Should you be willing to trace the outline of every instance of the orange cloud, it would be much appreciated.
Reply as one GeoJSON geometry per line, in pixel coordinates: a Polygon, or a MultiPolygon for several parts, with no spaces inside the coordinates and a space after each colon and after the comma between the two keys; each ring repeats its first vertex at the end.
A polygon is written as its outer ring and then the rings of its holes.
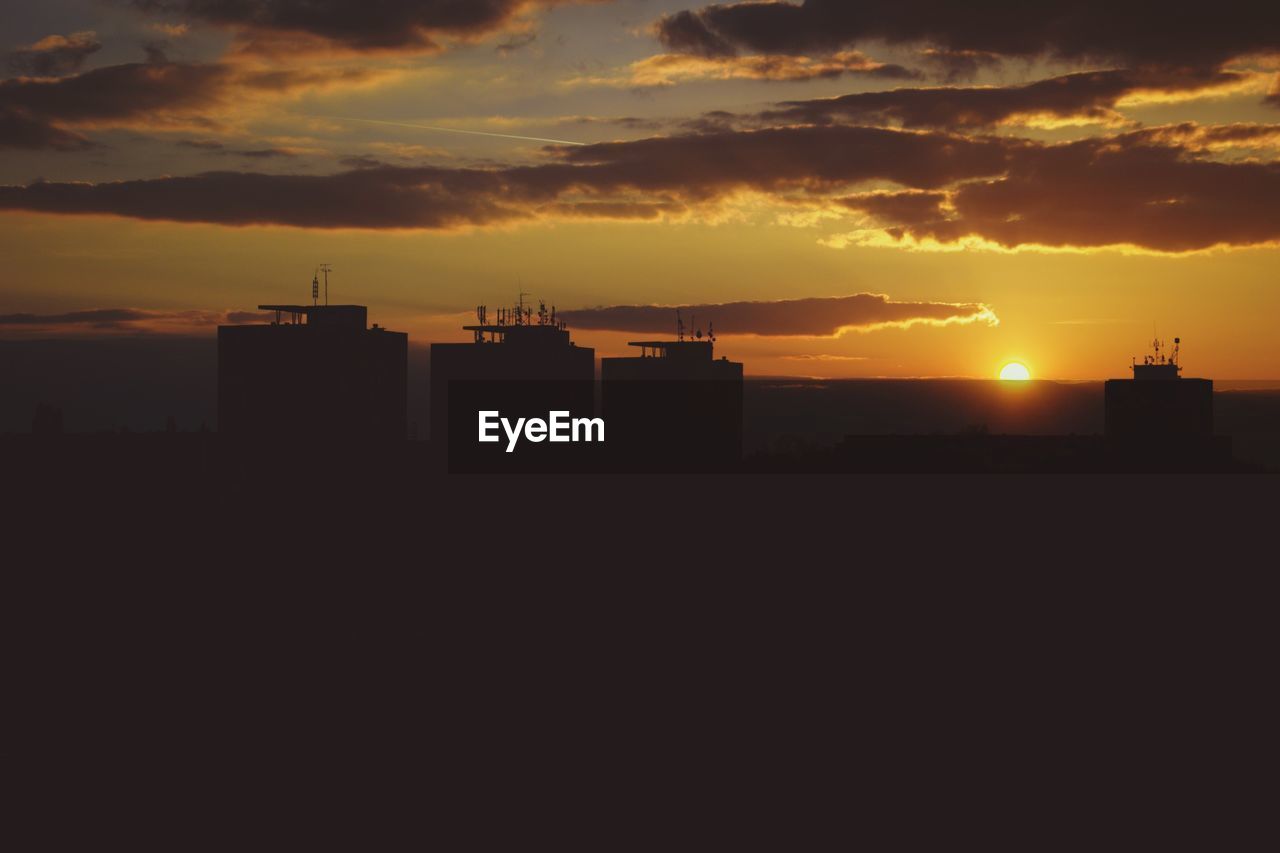
{"type": "Polygon", "coordinates": [[[820,58],[783,55],[768,55],[735,57],[707,57],[683,54],[660,54],[634,62],[618,73],[573,78],[564,82],[565,86],[598,85],[640,88],[673,86],[677,83],[712,80],[804,81],[854,75],[892,79],[910,79],[919,75],[899,65],[876,62],[858,51],[845,51],[820,58]]]}
{"type": "Polygon", "coordinates": [[[998,325],[999,321],[992,309],[979,303],[895,302],[884,294],[861,293],[848,296],[673,306],[625,305],[560,311],[560,316],[576,329],[655,333],[669,332],[674,325],[677,310],[689,324],[700,320],[699,330],[713,326],[718,335],[834,337],[849,331],[865,331],[889,327],[904,328],[919,324],[942,325],[976,323],[998,325]]]}

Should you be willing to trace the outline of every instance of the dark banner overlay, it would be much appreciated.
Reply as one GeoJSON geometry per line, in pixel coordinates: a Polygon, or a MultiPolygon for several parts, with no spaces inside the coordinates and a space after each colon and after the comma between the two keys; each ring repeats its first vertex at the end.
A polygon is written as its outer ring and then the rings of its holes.
{"type": "Polygon", "coordinates": [[[607,383],[598,389],[593,381],[503,381],[451,380],[448,389],[448,411],[432,421],[446,427],[443,436],[432,435],[432,444],[445,449],[449,473],[676,473],[732,470],[740,462],[742,442],[742,391],[740,382],[684,380],[625,380],[607,383]]]}

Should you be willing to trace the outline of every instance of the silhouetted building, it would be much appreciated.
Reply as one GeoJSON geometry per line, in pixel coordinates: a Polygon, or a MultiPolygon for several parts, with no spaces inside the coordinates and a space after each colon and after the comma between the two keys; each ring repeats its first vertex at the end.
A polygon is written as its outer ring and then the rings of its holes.
{"type": "Polygon", "coordinates": [[[639,357],[602,358],[602,414],[610,433],[610,453],[621,467],[650,471],[690,471],[723,470],[739,463],[742,450],[743,364],[713,357],[713,340],[682,340],[629,342],[642,351],[639,357]]]}
{"type": "Polygon", "coordinates": [[[367,325],[367,307],[356,305],[260,305],[258,309],[276,312],[271,324],[224,326],[218,328],[218,433],[234,438],[338,441],[343,443],[401,441],[406,437],[407,405],[407,334],[367,325]]]}
{"type": "Polygon", "coordinates": [[[551,411],[566,411],[585,418],[594,415],[594,349],[575,345],[564,323],[555,318],[555,309],[540,303],[537,313],[522,301],[513,307],[497,309],[495,322],[489,322],[487,305],[477,307],[477,324],[462,327],[474,335],[470,343],[432,343],[430,362],[431,443],[437,459],[448,457],[451,470],[488,470],[491,464],[518,468],[534,459],[535,467],[556,468],[546,463],[550,455],[564,456],[569,448],[545,444],[514,454],[503,454],[503,441],[492,445],[478,443],[477,419],[479,411],[495,411],[512,420],[522,417],[546,418],[551,411]],[[459,433],[459,440],[451,441],[452,434],[459,433]]]}
{"type": "Polygon", "coordinates": [[[1105,430],[1107,438],[1134,443],[1211,437],[1213,433],[1213,380],[1181,378],[1182,369],[1177,360],[1180,338],[1176,338],[1172,356],[1161,354],[1161,341],[1153,341],[1153,353],[1145,357],[1143,364],[1132,364],[1133,379],[1109,379],[1105,384],[1105,430]]]}

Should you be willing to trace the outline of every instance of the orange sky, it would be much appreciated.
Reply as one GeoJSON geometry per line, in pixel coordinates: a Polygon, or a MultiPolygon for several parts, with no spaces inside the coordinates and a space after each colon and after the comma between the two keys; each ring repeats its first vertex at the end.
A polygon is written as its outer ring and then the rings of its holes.
{"type": "MultiPolygon", "coordinates": [[[[410,332],[416,342],[460,340],[474,304],[505,305],[523,290],[567,310],[587,307],[782,302],[882,293],[898,320],[888,326],[858,319],[836,334],[780,334],[767,318],[752,328],[717,322],[718,352],[745,362],[748,373],[818,376],[994,376],[1007,360],[1022,360],[1038,378],[1119,377],[1153,335],[1182,336],[1186,373],[1222,379],[1280,378],[1280,345],[1273,330],[1280,240],[1280,33],[1272,13],[1201,33],[1171,31],[1159,51],[1107,16],[1113,4],[1082,4],[1069,22],[991,20],[975,29],[924,2],[919,34],[880,7],[856,25],[812,2],[761,29],[737,13],[700,12],[694,3],[479,3],[460,21],[425,1],[396,19],[289,17],[271,0],[249,21],[218,4],[157,16],[122,5],[62,1],[6,14],[8,79],[0,83],[0,250],[5,260],[0,336],[210,333],[214,323],[264,302],[305,301],[316,263],[333,263],[333,300],[369,304],[371,321],[410,332]],[[103,325],[77,312],[135,308],[140,319],[103,325]]],[[[575,340],[616,355],[638,331],[576,329],[575,340]]]]}

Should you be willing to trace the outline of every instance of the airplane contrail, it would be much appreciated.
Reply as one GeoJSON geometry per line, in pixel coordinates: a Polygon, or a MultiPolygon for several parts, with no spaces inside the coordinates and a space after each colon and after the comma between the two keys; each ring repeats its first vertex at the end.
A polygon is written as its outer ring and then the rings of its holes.
{"type": "Polygon", "coordinates": [[[419,129],[431,131],[473,135],[529,141],[534,141],[565,145],[584,146],[588,143],[556,139],[459,129],[382,120],[332,116],[309,116],[317,118],[377,124],[419,129]]]}

